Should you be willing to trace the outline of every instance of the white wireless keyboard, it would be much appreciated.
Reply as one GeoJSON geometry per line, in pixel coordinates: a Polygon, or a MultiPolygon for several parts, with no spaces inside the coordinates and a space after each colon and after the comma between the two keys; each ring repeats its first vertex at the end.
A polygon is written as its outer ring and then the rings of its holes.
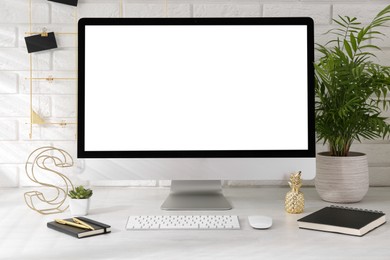
{"type": "Polygon", "coordinates": [[[180,229],[187,230],[191,229],[194,230],[217,230],[240,229],[240,225],[238,220],[238,216],[232,215],[166,215],[164,216],[129,216],[126,228],[128,230],[176,230],[180,229]]]}

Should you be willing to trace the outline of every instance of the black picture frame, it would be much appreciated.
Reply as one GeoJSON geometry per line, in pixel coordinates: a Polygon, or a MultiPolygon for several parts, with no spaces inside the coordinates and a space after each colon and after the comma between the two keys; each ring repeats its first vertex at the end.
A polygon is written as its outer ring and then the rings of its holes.
{"type": "Polygon", "coordinates": [[[57,44],[54,32],[51,32],[47,33],[47,36],[43,36],[40,34],[25,37],[25,40],[28,53],[32,53],[42,51],[53,49],[57,48],[57,44]]]}
{"type": "Polygon", "coordinates": [[[49,0],[47,1],[54,2],[64,4],[66,5],[77,6],[78,2],[78,0],[49,0]]]}

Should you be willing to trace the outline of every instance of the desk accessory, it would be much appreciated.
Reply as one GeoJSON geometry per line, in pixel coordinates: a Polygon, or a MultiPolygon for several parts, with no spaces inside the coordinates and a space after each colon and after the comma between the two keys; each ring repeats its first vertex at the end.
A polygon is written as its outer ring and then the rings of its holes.
{"type": "Polygon", "coordinates": [[[378,61],[380,57],[375,55],[380,49],[375,42],[379,42],[385,35],[380,31],[389,25],[390,19],[390,4],[375,16],[371,23],[363,25],[354,17],[345,16],[333,21],[336,26],[327,33],[333,37],[325,46],[317,45],[317,49],[322,57],[314,63],[315,71],[315,92],[316,96],[315,109],[315,127],[318,141],[322,140],[329,148],[329,152],[317,154],[317,168],[315,181],[316,189],[322,199],[329,202],[346,203],[358,202],[364,197],[368,190],[369,182],[367,157],[363,154],[350,152],[350,148],[353,142],[368,139],[384,138],[390,136],[390,125],[382,112],[389,108],[389,103],[385,97],[390,90],[390,67],[381,65],[378,61]],[[373,39],[377,39],[374,43],[373,39]]]}
{"type": "Polygon", "coordinates": [[[69,235],[73,236],[77,238],[82,238],[102,234],[109,233],[111,232],[111,228],[109,225],[89,219],[88,218],[78,217],[76,221],[73,219],[68,219],[62,220],[58,219],[54,221],[47,223],[47,227],[69,235]]]}
{"type": "Polygon", "coordinates": [[[31,191],[24,193],[24,198],[28,207],[41,214],[55,214],[64,212],[69,207],[65,203],[69,190],[73,189],[73,185],[69,178],[59,172],[58,169],[65,168],[73,166],[73,160],[70,154],[65,151],[65,150],[53,147],[42,147],[33,151],[29,156],[25,165],[27,177],[35,183],[55,190],[54,196],[45,195],[43,192],[37,191],[31,191]],[[40,181],[38,174],[47,174],[54,175],[64,182],[60,184],[54,184],[40,181]]]}
{"type": "Polygon", "coordinates": [[[128,230],[195,230],[223,230],[240,229],[240,225],[239,223],[238,216],[234,215],[166,215],[164,216],[129,216],[126,228],[128,230]]]}
{"type": "Polygon", "coordinates": [[[290,177],[289,186],[291,187],[291,191],[290,191],[286,194],[285,201],[285,208],[286,212],[294,214],[298,214],[303,212],[304,208],[304,197],[303,193],[299,190],[302,185],[301,178],[301,171],[299,171],[299,172],[291,174],[290,177]]]}
{"type": "Polygon", "coordinates": [[[46,29],[44,28],[42,33],[40,34],[25,37],[25,40],[28,52],[29,53],[37,52],[52,49],[57,48],[57,44],[54,32],[46,32],[46,29]]]}
{"type": "Polygon", "coordinates": [[[60,224],[67,225],[84,229],[95,230],[94,228],[84,222],[80,222],[80,220],[75,219],[77,218],[72,218],[73,222],[60,219],[55,219],[55,222],[60,224]]]}
{"type": "Polygon", "coordinates": [[[89,210],[90,204],[90,198],[93,194],[93,191],[90,189],[86,189],[82,186],[78,186],[71,190],[68,194],[71,199],[70,200],[70,209],[72,216],[83,216],[87,215],[89,210]]]}
{"type": "Polygon", "coordinates": [[[332,206],[324,208],[298,220],[298,224],[299,228],[310,229],[314,230],[338,233],[358,236],[362,236],[386,222],[386,217],[383,212],[370,210],[336,206],[332,206]]]}
{"type": "Polygon", "coordinates": [[[267,229],[271,227],[273,223],[272,219],[271,217],[263,216],[248,216],[248,221],[251,227],[255,229],[267,229]]]}
{"type": "Polygon", "coordinates": [[[89,229],[94,230],[95,230],[94,228],[85,222],[80,220],[76,218],[72,218],[73,222],[78,223],[76,224],[80,224],[89,229]]]}

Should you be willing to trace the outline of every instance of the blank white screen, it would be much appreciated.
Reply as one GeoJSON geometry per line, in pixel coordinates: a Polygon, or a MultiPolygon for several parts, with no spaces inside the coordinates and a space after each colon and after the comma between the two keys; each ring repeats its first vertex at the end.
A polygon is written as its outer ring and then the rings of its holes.
{"type": "Polygon", "coordinates": [[[308,149],[307,90],[307,26],[264,26],[112,26],[94,26],[86,26],[85,41],[85,151],[202,150],[303,150],[308,149]]]}

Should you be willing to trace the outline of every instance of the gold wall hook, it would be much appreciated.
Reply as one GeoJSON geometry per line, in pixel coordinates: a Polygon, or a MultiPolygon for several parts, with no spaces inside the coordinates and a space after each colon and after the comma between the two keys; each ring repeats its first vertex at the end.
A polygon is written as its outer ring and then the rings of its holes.
{"type": "MultiPolygon", "coordinates": [[[[56,35],[76,35],[79,33],[73,32],[55,32],[56,35]]],[[[26,35],[32,35],[41,34],[42,37],[43,32],[25,32],[26,35]]]]}
{"type": "Polygon", "coordinates": [[[45,79],[50,83],[53,83],[54,78],[52,77],[54,76],[50,75],[45,79]]]}
{"type": "Polygon", "coordinates": [[[42,30],[41,37],[48,37],[47,29],[45,26],[42,30]]]}
{"type": "Polygon", "coordinates": [[[77,80],[77,78],[59,78],[51,76],[47,76],[49,77],[37,77],[29,78],[27,77],[24,79],[28,80],[26,79],[37,80],[53,81],[56,80],[77,80]]]}

